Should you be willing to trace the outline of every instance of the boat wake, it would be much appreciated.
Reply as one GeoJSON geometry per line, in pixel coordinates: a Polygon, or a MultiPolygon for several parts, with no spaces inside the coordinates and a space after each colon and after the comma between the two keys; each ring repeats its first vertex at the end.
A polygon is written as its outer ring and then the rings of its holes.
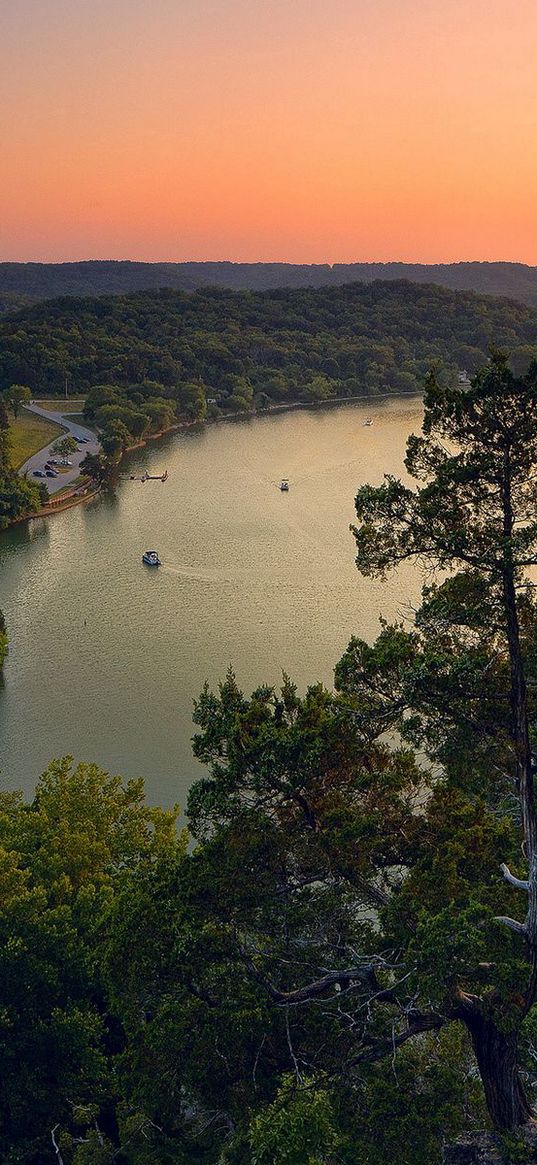
{"type": "Polygon", "coordinates": [[[231,579],[221,575],[216,572],[210,573],[203,573],[193,568],[168,564],[162,567],[160,573],[166,575],[170,574],[179,577],[191,579],[195,581],[210,583],[212,584],[231,583],[231,579]]]}

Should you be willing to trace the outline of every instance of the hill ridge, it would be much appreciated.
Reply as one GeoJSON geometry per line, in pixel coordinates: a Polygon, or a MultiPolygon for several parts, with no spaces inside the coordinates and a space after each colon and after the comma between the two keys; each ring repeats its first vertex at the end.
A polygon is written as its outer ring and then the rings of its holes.
{"type": "Polygon", "coordinates": [[[0,262],[0,296],[19,295],[37,300],[67,296],[122,294],[165,287],[190,292],[201,287],[218,286],[232,290],[269,290],[281,287],[291,288],[340,286],[350,282],[369,283],[379,279],[390,281],[405,279],[419,283],[432,283],[454,290],[470,290],[481,294],[505,296],[533,306],[537,305],[537,266],[503,260],[491,261],[462,260],[455,263],[416,264],[399,261],[342,263],[297,263],[275,262],[246,263],[229,260],[210,261],[150,262],[127,259],[90,259],[62,263],[0,262]]]}

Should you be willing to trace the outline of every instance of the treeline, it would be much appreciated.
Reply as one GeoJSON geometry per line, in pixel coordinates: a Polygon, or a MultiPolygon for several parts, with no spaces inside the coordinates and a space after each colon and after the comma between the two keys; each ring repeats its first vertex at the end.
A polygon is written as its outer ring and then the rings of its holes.
{"type": "Polygon", "coordinates": [[[111,476],[106,471],[106,462],[113,478],[113,465],[118,461],[125,449],[143,440],[146,436],[161,433],[174,425],[179,419],[193,421],[203,420],[207,413],[206,397],[200,383],[180,383],[174,386],[166,386],[149,380],[131,386],[99,385],[89,392],[84,405],[84,417],[88,424],[98,431],[104,456],[96,460],[90,455],[83,464],[92,477],[95,469],[105,471],[103,481],[111,476]]]}
{"type": "Polygon", "coordinates": [[[453,289],[468,290],[500,296],[508,296],[529,304],[537,304],[537,268],[520,263],[502,262],[471,262],[446,264],[370,263],[328,264],[251,263],[214,262],[150,263],[126,261],[93,261],[57,264],[37,263],[0,263],[0,312],[3,304],[2,292],[8,292],[39,299],[68,295],[79,296],[126,293],[162,288],[189,290],[210,286],[241,290],[264,290],[282,287],[290,288],[339,286],[352,282],[371,282],[375,280],[409,280],[420,283],[433,283],[453,289]]]}
{"type": "Polygon", "coordinates": [[[62,299],[37,305],[0,322],[0,390],[15,382],[28,385],[34,395],[57,393],[66,380],[71,391],[85,394],[97,386],[114,386],[127,396],[145,394],[144,383],[153,383],[157,398],[174,400],[181,411],[181,395],[197,384],[211,414],[251,410],[300,400],[308,402],[360,395],[421,391],[425,374],[436,365],[445,381],[455,382],[461,369],[472,373],[486,360],[491,340],[510,351],[514,368],[521,371],[537,351],[537,313],[521,304],[416,284],[387,282],[318,290],[255,292],[200,290],[192,294],[165,291],[89,299],[62,299]]]}

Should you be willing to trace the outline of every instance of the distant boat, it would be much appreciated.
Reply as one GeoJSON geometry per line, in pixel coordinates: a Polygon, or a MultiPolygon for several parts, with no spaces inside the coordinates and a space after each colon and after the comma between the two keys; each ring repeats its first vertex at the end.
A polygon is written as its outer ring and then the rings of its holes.
{"type": "Polygon", "coordinates": [[[371,418],[367,418],[363,423],[364,427],[369,427],[373,425],[373,419],[371,418]]]}
{"type": "Polygon", "coordinates": [[[289,490],[289,483],[288,479],[282,479],[282,480],[279,487],[282,492],[288,492],[289,490]]]}
{"type": "Polygon", "coordinates": [[[157,566],[161,565],[161,561],[158,554],[155,550],[146,550],[142,556],[142,560],[146,565],[153,566],[157,566]]]}

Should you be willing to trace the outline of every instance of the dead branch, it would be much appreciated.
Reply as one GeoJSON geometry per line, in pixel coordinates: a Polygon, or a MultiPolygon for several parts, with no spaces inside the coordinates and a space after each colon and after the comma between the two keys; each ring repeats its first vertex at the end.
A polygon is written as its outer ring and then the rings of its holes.
{"type": "Polygon", "coordinates": [[[529,881],[520,879],[514,876],[510,871],[506,864],[502,862],[500,868],[504,877],[507,882],[516,888],[529,892],[529,881]]]}

